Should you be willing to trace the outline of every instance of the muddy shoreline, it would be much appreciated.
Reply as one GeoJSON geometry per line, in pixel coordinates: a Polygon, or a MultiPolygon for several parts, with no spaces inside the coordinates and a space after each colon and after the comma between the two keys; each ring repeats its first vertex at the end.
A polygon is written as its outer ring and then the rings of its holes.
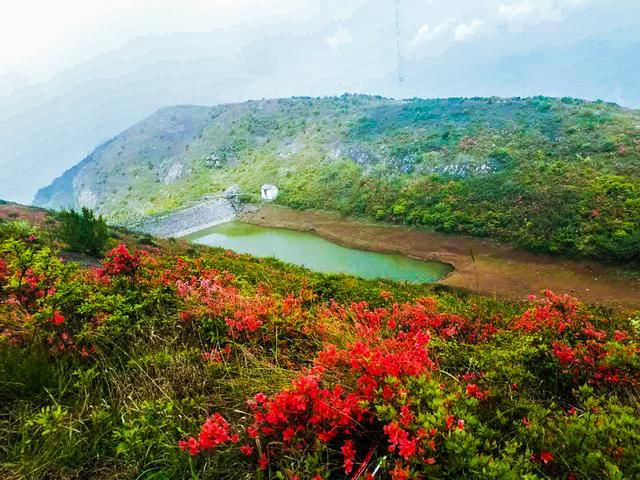
{"type": "Polygon", "coordinates": [[[312,232],[328,240],[349,247],[389,253],[399,253],[416,259],[438,261],[454,266],[454,270],[439,283],[509,300],[525,299],[527,295],[549,289],[559,293],[568,293],[587,303],[595,303],[618,309],[640,309],[640,273],[591,261],[575,261],[547,255],[538,255],[487,239],[447,235],[399,226],[387,225],[345,218],[333,213],[318,211],[297,211],[267,204],[258,211],[240,215],[239,220],[258,225],[312,232]]]}

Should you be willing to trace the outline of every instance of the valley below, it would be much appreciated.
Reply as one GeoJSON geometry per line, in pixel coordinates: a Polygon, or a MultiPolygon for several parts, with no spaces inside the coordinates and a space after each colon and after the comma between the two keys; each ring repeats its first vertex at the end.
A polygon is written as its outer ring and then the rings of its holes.
{"type": "Polygon", "coordinates": [[[399,226],[382,224],[346,218],[334,213],[315,210],[300,211],[272,205],[266,205],[256,212],[247,212],[238,217],[241,221],[262,226],[310,232],[328,240],[348,247],[378,252],[395,253],[426,261],[436,261],[451,265],[455,269],[439,283],[507,300],[520,300],[532,293],[548,289],[560,293],[568,293],[587,303],[593,303],[621,309],[640,308],[640,273],[592,261],[578,261],[547,255],[541,255],[523,251],[509,245],[486,239],[450,235],[399,226]]]}

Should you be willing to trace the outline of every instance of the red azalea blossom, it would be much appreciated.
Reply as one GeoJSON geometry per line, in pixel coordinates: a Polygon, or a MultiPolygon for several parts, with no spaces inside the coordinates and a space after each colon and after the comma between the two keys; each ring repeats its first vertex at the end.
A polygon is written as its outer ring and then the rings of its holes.
{"type": "Polygon", "coordinates": [[[400,464],[396,464],[394,468],[390,473],[391,477],[392,480],[408,480],[409,476],[409,472],[406,468],[401,466],[400,464]]]}
{"type": "Polygon", "coordinates": [[[619,330],[615,330],[614,333],[614,340],[618,342],[621,342],[627,339],[628,338],[628,334],[624,332],[619,330]]]}
{"type": "Polygon", "coordinates": [[[141,265],[141,256],[137,253],[131,254],[126,246],[121,243],[115,248],[106,253],[104,262],[103,262],[105,274],[114,275],[126,275],[133,276],[141,265]]]}
{"type": "Polygon", "coordinates": [[[190,453],[194,455],[202,450],[214,449],[218,446],[227,443],[235,443],[239,441],[239,436],[236,434],[230,434],[230,425],[219,413],[215,413],[213,416],[209,417],[202,427],[197,440],[191,437],[187,442],[183,441],[180,445],[183,449],[188,448],[190,453]]]}
{"type": "Polygon", "coordinates": [[[553,353],[558,359],[561,365],[568,365],[572,363],[575,358],[575,354],[572,348],[569,346],[559,342],[558,342],[553,345],[553,353]]]}
{"type": "Polygon", "coordinates": [[[57,311],[56,310],[53,314],[52,323],[57,326],[62,325],[65,321],[65,317],[57,311]]]}
{"type": "Polygon", "coordinates": [[[467,384],[466,388],[466,392],[468,396],[473,397],[478,399],[482,399],[486,397],[486,392],[484,392],[475,384],[467,384]]]}
{"type": "Polygon", "coordinates": [[[352,440],[346,440],[341,449],[342,454],[343,452],[344,462],[344,470],[346,474],[350,474],[353,468],[353,461],[355,457],[356,452],[354,444],[352,440]]]}
{"type": "Polygon", "coordinates": [[[455,419],[452,415],[448,415],[445,421],[446,429],[449,430],[451,429],[455,420],[455,419]]]}
{"type": "Polygon", "coordinates": [[[540,454],[540,460],[544,463],[546,464],[552,462],[553,460],[553,455],[548,451],[542,451],[540,454]]]}
{"type": "Polygon", "coordinates": [[[195,438],[191,437],[186,441],[182,441],[184,440],[179,441],[179,447],[184,450],[188,450],[189,454],[194,455],[199,454],[200,450],[198,442],[195,438]]]}

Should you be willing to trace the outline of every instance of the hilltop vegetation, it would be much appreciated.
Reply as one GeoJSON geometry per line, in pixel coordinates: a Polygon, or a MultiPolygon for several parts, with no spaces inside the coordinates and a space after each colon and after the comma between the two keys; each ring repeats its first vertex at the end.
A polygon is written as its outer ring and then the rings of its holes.
{"type": "Polygon", "coordinates": [[[349,477],[402,480],[412,478],[578,479],[633,478],[640,475],[640,315],[580,305],[572,298],[547,292],[522,303],[508,303],[442,288],[317,274],[270,259],[257,259],[220,250],[113,231],[102,264],[89,268],[57,257],[63,244],[56,222],[39,214],[32,224],[19,220],[0,222],[0,477],[5,478],[203,478],[333,479],[349,477]]]}
{"type": "Polygon", "coordinates": [[[529,250],[636,263],[640,260],[640,112],[601,102],[589,102],[568,98],[465,98],[395,100],[378,97],[346,95],[332,98],[298,98],[261,101],[207,108],[186,106],[165,108],[97,149],[90,156],[37,195],[35,203],[46,207],[91,206],[113,221],[126,223],[134,218],[171,210],[238,184],[251,200],[262,183],[275,183],[282,189],[278,202],[297,209],[323,208],[349,215],[425,227],[451,233],[493,237],[512,242],[529,250]]]}

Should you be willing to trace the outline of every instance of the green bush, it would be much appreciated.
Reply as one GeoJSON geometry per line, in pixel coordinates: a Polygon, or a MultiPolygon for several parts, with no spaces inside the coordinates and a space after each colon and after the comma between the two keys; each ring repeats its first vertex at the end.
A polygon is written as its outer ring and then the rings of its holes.
{"type": "Polygon", "coordinates": [[[65,242],[71,251],[92,255],[96,255],[101,254],[104,250],[109,237],[109,233],[107,225],[101,216],[96,217],[92,210],[83,207],[80,213],[74,210],[66,210],[59,213],[58,218],[60,224],[57,232],[61,240],[65,242]]]}

